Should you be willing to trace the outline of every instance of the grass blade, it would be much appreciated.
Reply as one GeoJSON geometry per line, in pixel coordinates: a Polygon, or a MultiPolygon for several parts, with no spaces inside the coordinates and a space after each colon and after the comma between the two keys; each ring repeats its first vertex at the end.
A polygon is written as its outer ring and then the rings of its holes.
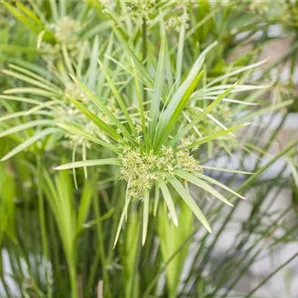
{"type": "Polygon", "coordinates": [[[166,184],[164,183],[160,183],[159,186],[162,192],[167,206],[174,224],[176,226],[178,226],[178,220],[175,208],[172,197],[171,196],[170,192],[166,184]]]}
{"type": "Polygon", "coordinates": [[[223,93],[214,101],[200,114],[190,123],[186,126],[170,141],[170,145],[173,144],[179,140],[183,137],[196,125],[214,108],[227,96],[236,85],[238,83],[236,83],[228,89],[223,93]]]}
{"type": "Polygon", "coordinates": [[[117,133],[111,126],[107,124],[94,114],[85,108],[85,106],[73,98],[72,98],[68,97],[71,101],[77,108],[79,110],[89,119],[100,128],[105,131],[108,135],[110,137],[115,140],[118,140],[120,137],[117,133]]]}
{"type": "Polygon", "coordinates": [[[77,127],[76,126],[63,123],[58,123],[57,126],[71,133],[82,137],[90,141],[100,145],[113,151],[114,152],[118,153],[120,152],[118,148],[114,145],[103,141],[93,135],[88,133],[77,127]]]}
{"type": "Polygon", "coordinates": [[[131,118],[129,114],[126,106],[117,89],[107,71],[104,67],[100,60],[98,60],[98,62],[100,66],[110,87],[121,109],[121,110],[125,117],[131,130],[135,135],[136,133],[136,129],[131,118]]]}
{"type": "Polygon", "coordinates": [[[55,125],[55,122],[50,120],[36,120],[32,121],[15,126],[8,129],[0,133],[0,138],[7,136],[11,134],[25,130],[28,128],[34,127],[36,126],[51,125],[55,125]]]}
{"type": "Polygon", "coordinates": [[[245,200],[246,198],[234,191],[230,188],[216,180],[210,177],[200,173],[195,173],[194,175],[200,179],[204,180],[210,183],[218,186],[233,194],[238,197],[245,200]]]}
{"type": "Polygon", "coordinates": [[[149,136],[150,136],[152,140],[153,140],[155,132],[156,132],[155,128],[159,117],[160,111],[160,106],[163,87],[164,83],[165,61],[165,54],[167,49],[166,44],[166,37],[165,33],[161,33],[161,45],[160,49],[157,69],[155,77],[154,87],[151,104],[150,113],[150,117],[151,121],[149,122],[148,129],[149,136]]]}
{"type": "Polygon", "coordinates": [[[38,132],[32,137],[28,139],[16,147],[4,156],[1,160],[2,161],[4,161],[12,157],[30,146],[39,140],[43,138],[48,135],[58,132],[60,132],[60,130],[56,128],[49,128],[39,132],[38,132]]]}
{"type": "Polygon", "coordinates": [[[234,131],[244,127],[250,124],[251,123],[247,123],[245,124],[239,125],[228,128],[229,129],[222,130],[216,133],[209,136],[203,138],[199,140],[188,146],[186,147],[189,149],[197,147],[203,144],[216,139],[222,136],[229,134],[234,131]]]}
{"type": "Polygon", "coordinates": [[[105,159],[91,160],[72,162],[72,163],[65,164],[54,168],[56,170],[65,170],[77,168],[94,166],[109,165],[113,165],[120,166],[120,163],[118,159],[116,158],[109,158],[105,159]]]}
{"type": "Polygon", "coordinates": [[[188,206],[193,212],[198,219],[206,229],[207,231],[211,233],[211,228],[206,218],[196,203],[187,191],[179,181],[175,178],[171,178],[169,181],[177,192],[188,206]]]}
{"type": "Polygon", "coordinates": [[[115,116],[106,106],[105,104],[96,97],[94,93],[93,93],[82,83],[75,77],[72,75],[70,75],[76,84],[80,86],[83,91],[94,104],[109,118],[121,131],[132,143],[133,141],[131,134],[127,131],[127,130],[115,116]]]}
{"type": "Polygon", "coordinates": [[[142,245],[144,245],[146,240],[148,226],[149,210],[149,194],[148,192],[145,196],[143,203],[143,216],[142,233],[142,245]]]}
{"type": "Polygon", "coordinates": [[[121,214],[120,219],[117,230],[114,242],[113,248],[115,248],[116,245],[119,237],[122,226],[124,222],[125,218],[127,218],[127,215],[128,209],[131,199],[132,198],[127,195],[128,193],[129,185],[127,185],[126,195],[125,200],[125,204],[121,214]]]}
{"type": "Polygon", "coordinates": [[[229,206],[233,207],[233,205],[224,197],[221,194],[208,184],[195,176],[194,175],[184,171],[180,170],[176,170],[175,173],[175,174],[181,178],[186,180],[195,185],[201,188],[211,194],[218,199],[229,206]]]}

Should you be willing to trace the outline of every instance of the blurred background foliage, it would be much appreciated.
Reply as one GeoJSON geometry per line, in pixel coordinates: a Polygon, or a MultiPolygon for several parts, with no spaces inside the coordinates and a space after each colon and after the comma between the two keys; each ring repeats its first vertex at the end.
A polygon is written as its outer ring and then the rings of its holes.
{"type": "Polygon", "coordinates": [[[0,1],[0,63],[2,71],[0,78],[0,156],[4,157],[0,165],[0,246],[2,253],[0,272],[0,297],[200,297],[281,297],[279,292],[271,293],[265,287],[281,270],[285,275],[282,297],[295,297],[294,283],[298,284],[297,270],[291,265],[298,253],[297,245],[264,273],[260,268],[261,260],[273,258],[276,253],[297,242],[298,164],[297,153],[298,91],[297,50],[298,1],[168,1],[151,0],[99,1],[27,0],[27,1],[0,1]],[[163,98],[183,82],[199,55],[213,43],[218,42],[207,54],[202,67],[204,74],[188,105],[183,112],[183,119],[188,122],[238,80],[238,86],[194,128],[195,138],[210,136],[225,127],[251,122],[248,126],[235,133],[235,138],[228,135],[205,143],[194,153],[206,174],[246,197],[246,201],[238,200],[232,193],[229,197],[235,208],[226,207],[222,202],[211,199],[209,192],[189,185],[189,191],[206,215],[214,231],[210,235],[170,188],[178,214],[179,226],[173,224],[163,201],[159,202],[158,212],[151,210],[145,246],[141,244],[143,224],[139,205],[130,209],[128,219],[113,250],[114,240],[125,200],[126,186],[120,179],[116,165],[57,172],[54,167],[70,161],[112,157],[111,152],[72,129],[62,129],[55,124],[75,123],[78,129],[104,139],[105,135],[66,97],[74,97],[109,125],[109,119],[90,101],[86,101],[81,89],[74,83],[69,74],[75,75],[120,119],[125,120],[97,59],[101,61],[133,115],[138,113],[134,70],[141,85],[144,106],[150,101],[159,62],[162,34],[166,34],[166,85],[162,91],[163,98]]]}

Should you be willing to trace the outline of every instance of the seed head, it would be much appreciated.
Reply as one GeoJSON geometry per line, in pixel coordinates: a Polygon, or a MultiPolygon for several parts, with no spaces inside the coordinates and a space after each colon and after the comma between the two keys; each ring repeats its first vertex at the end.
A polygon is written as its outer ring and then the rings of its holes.
{"type": "Polygon", "coordinates": [[[130,17],[134,23],[140,26],[141,25],[145,22],[145,23],[149,23],[154,12],[156,5],[156,0],[130,0],[126,2],[126,5],[128,9],[130,17]]]}
{"type": "Polygon", "coordinates": [[[55,36],[58,41],[63,42],[68,42],[68,43],[77,41],[77,35],[79,32],[81,28],[81,23],[68,17],[64,17],[59,23],[54,26],[55,28],[55,36]]]}
{"type": "Polygon", "coordinates": [[[135,149],[128,146],[123,146],[119,159],[121,162],[120,177],[127,182],[129,186],[128,195],[134,198],[142,199],[145,194],[149,192],[157,181],[165,181],[170,176],[174,176],[174,169],[181,169],[190,172],[200,170],[198,162],[189,154],[188,150],[183,150],[179,149],[175,150],[172,148],[164,147],[157,153],[152,151],[148,152],[142,152],[140,148],[135,149]]]}

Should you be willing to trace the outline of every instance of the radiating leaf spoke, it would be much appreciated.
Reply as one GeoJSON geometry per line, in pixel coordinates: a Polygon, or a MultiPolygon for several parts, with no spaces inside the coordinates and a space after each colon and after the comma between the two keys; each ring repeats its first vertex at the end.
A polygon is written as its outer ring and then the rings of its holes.
{"type": "Polygon", "coordinates": [[[1,161],[4,161],[12,157],[20,152],[24,150],[39,140],[51,134],[55,133],[60,132],[60,130],[56,128],[49,128],[37,133],[34,136],[29,138],[25,141],[16,147],[8,153],[3,157],[2,157],[1,161]]]}
{"type": "Polygon", "coordinates": [[[206,229],[207,231],[211,233],[211,228],[206,218],[196,203],[187,191],[179,181],[175,178],[173,178],[169,179],[170,182],[174,188],[184,201],[193,212],[198,219],[206,229]]]}
{"type": "Polygon", "coordinates": [[[175,208],[172,197],[171,196],[170,192],[166,184],[164,183],[160,183],[159,185],[162,192],[167,206],[174,224],[177,226],[178,226],[178,220],[175,208]]]}
{"type": "Polygon", "coordinates": [[[208,192],[214,196],[218,199],[223,202],[229,206],[234,206],[224,197],[216,190],[208,184],[195,176],[194,175],[184,171],[180,170],[176,170],[175,173],[180,177],[183,179],[184,179],[195,185],[208,192]]]}
{"type": "Polygon", "coordinates": [[[119,166],[120,164],[119,160],[116,158],[109,158],[105,159],[91,160],[72,162],[74,163],[70,163],[56,167],[55,166],[55,170],[65,170],[77,168],[86,167],[98,166],[107,165],[112,165],[119,166]]]}

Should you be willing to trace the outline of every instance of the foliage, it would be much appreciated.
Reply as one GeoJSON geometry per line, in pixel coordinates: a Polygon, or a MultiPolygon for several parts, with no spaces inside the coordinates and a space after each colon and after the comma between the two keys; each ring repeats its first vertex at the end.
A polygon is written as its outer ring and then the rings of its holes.
{"type": "Polygon", "coordinates": [[[5,297],[175,297],[252,297],[265,282],[298,255],[293,256],[247,293],[239,292],[237,286],[262,254],[265,245],[270,253],[286,242],[295,241],[297,222],[293,223],[288,217],[295,208],[291,205],[276,214],[269,208],[284,188],[297,190],[297,138],[292,139],[272,157],[270,149],[277,139],[288,113],[297,104],[294,78],[296,55],[294,4],[284,0],[279,11],[272,5],[257,1],[235,2],[133,0],[129,1],[29,1],[1,1],[0,14],[6,21],[0,23],[1,104],[0,111],[0,150],[2,161],[0,165],[0,246],[3,252],[0,270],[0,294],[5,297]],[[273,65],[260,58],[263,48],[274,39],[269,35],[272,25],[279,25],[287,36],[293,37],[289,52],[273,65]],[[282,111],[285,116],[275,129],[251,125],[263,116],[282,111]],[[218,248],[232,224],[240,228],[223,257],[218,252],[218,248]],[[291,60],[290,75],[285,84],[275,72],[291,60]],[[266,180],[263,173],[283,161],[285,167],[266,180]],[[244,203],[250,207],[250,215],[239,220],[236,213],[244,203]],[[244,55],[234,54],[249,43],[253,44],[244,55]],[[271,101],[271,95],[280,90],[280,101],[271,101]],[[256,160],[248,170],[246,160],[254,156],[256,160]],[[228,162],[223,168],[218,165],[219,157],[228,162]],[[11,272],[3,264],[5,259],[9,260],[11,272]],[[236,169],[230,167],[236,158],[239,162],[236,169]],[[282,176],[286,169],[290,169],[290,176],[282,176]],[[290,90],[286,95],[282,91],[285,85],[290,90]]]}

